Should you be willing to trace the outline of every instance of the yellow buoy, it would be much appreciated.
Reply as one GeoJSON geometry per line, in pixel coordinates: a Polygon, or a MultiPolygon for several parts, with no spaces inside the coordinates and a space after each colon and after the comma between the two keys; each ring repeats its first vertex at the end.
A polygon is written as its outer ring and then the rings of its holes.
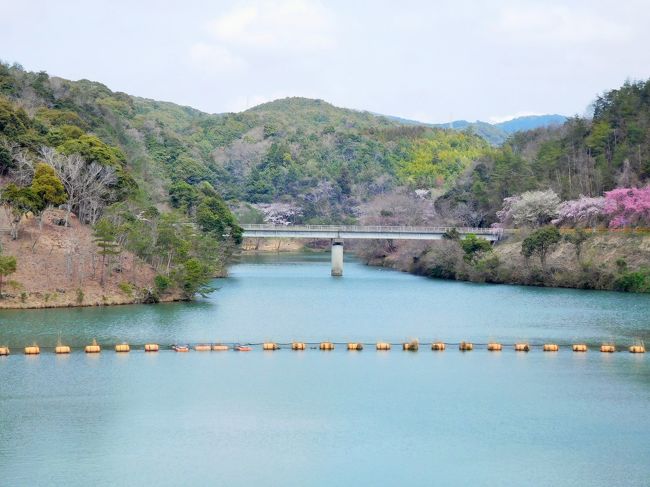
{"type": "Polygon", "coordinates": [[[529,344],[525,343],[518,343],[514,345],[515,352],[516,351],[520,351],[527,352],[531,349],[530,348],[529,344]]]}
{"type": "Polygon", "coordinates": [[[278,344],[273,342],[266,342],[264,343],[263,344],[263,350],[271,351],[273,350],[277,350],[280,348],[278,344]]]}
{"type": "Polygon", "coordinates": [[[322,350],[334,350],[334,344],[331,342],[322,342],[319,347],[321,351],[322,350]]]}
{"type": "Polygon", "coordinates": [[[25,347],[24,352],[27,355],[35,355],[40,354],[40,347],[36,345],[32,345],[34,346],[29,346],[25,347]]]}
{"type": "Polygon", "coordinates": [[[123,343],[121,344],[117,344],[115,347],[115,352],[123,353],[130,352],[130,347],[127,343],[123,343]]]}
{"type": "Polygon", "coordinates": [[[490,342],[492,343],[488,343],[487,348],[488,351],[502,351],[502,346],[500,343],[490,342]]]}
{"type": "Polygon", "coordinates": [[[147,352],[158,352],[159,350],[159,345],[154,343],[149,343],[144,345],[144,351],[147,352]]]}
{"type": "Polygon", "coordinates": [[[85,353],[99,353],[101,350],[101,346],[95,343],[94,344],[86,346],[85,349],[85,353]]]}
{"type": "Polygon", "coordinates": [[[351,351],[359,351],[363,350],[363,344],[361,343],[348,343],[347,345],[347,349],[351,351]]]}
{"type": "Polygon", "coordinates": [[[612,353],[616,351],[615,345],[611,344],[602,344],[600,348],[600,352],[607,353],[612,353]]]}
{"type": "Polygon", "coordinates": [[[548,352],[556,352],[559,350],[559,346],[556,344],[544,344],[543,347],[543,351],[548,352]]]}
{"type": "Polygon", "coordinates": [[[10,354],[10,350],[9,347],[3,347],[5,346],[1,347],[0,348],[0,356],[6,356],[10,354]]]}
{"type": "Polygon", "coordinates": [[[588,348],[586,344],[575,344],[572,346],[572,350],[575,352],[587,352],[588,348]]]}
{"type": "Polygon", "coordinates": [[[469,351],[473,350],[473,344],[468,342],[464,342],[464,341],[459,344],[459,350],[464,351],[469,351]]]}
{"type": "Polygon", "coordinates": [[[71,352],[71,348],[69,346],[63,345],[59,345],[55,347],[55,353],[58,354],[68,354],[71,352]]]}
{"type": "Polygon", "coordinates": [[[629,352],[632,353],[645,353],[645,347],[642,345],[634,345],[629,347],[629,352]]]}
{"type": "Polygon", "coordinates": [[[293,342],[291,346],[292,350],[298,351],[302,351],[306,349],[306,344],[302,342],[293,342]]]}
{"type": "Polygon", "coordinates": [[[403,343],[403,350],[406,351],[418,351],[419,347],[419,341],[417,340],[413,340],[413,341],[405,343],[403,343]]]}
{"type": "Polygon", "coordinates": [[[211,345],[207,344],[199,344],[194,347],[195,351],[201,352],[210,351],[211,351],[212,348],[211,345]]]}
{"type": "Polygon", "coordinates": [[[213,345],[212,346],[212,350],[215,351],[227,351],[229,350],[229,346],[228,345],[220,344],[215,344],[213,345]]]}
{"type": "Polygon", "coordinates": [[[431,349],[434,351],[444,351],[446,348],[446,344],[442,342],[434,342],[433,344],[432,342],[431,349]]]}
{"type": "Polygon", "coordinates": [[[376,350],[381,351],[388,351],[392,348],[391,347],[390,343],[384,342],[378,342],[376,345],[376,350]]]}

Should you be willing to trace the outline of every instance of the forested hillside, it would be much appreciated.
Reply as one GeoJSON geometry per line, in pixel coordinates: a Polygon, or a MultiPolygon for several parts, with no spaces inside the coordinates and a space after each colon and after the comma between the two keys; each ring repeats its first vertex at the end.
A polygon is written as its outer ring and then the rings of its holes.
{"type": "Polygon", "coordinates": [[[458,209],[476,224],[487,225],[495,222],[504,198],[530,191],[551,189],[563,200],[577,199],[580,195],[597,197],[617,187],[638,187],[646,185],[650,178],[650,81],[627,83],[619,89],[612,90],[598,97],[594,103],[593,120],[574,117],[561,126],[516,133],[501,147],[490,152],[479,158],[471,171],[458,180],[457,185],[438,202],[440,210],[452,214],[458,209]]]}
{"type": "Polygon", "coordinates": [[[458,239],[452,232],[446,242],[440,245],[376,242],[359,250],[367,261],[436,277],[476,281],[643,292],[650,292],[650,238],[646,235],[650,221],[650,81],[629,83],[596,98],[593,119],[573,118],[560,127],[539,129],[515,134],[501,147],[485,151],[445,194],[433,202],[415,198],[384,198],[367,207],[362,219],[370,223],[386,223],[396,216],[401,223],[422,224],[444,220],[448,223],[481,226],[495,225],[506,229],[506,240],[493,247],[477,238],[458,239]]]}
{"type": "MultiPolygon", "coordinates": [[[[0,278],[16,273],[23,282],[13,281],[14,293],[1,306],[83,305],[83,294],[99,297],[94,303],[152,301],[180,297],[188,299],[209,289],[209,279],[223,271],[234,246],[241,242],[241,230],[226,203],[206,178],[193,181],[191,206],[170,210],[167,185],[172,173],[155,151],[165,139],[167,123],[181,134],[199,116],[199,112],[170,105],[143,102],[142,106],[125,94],[113,93],[101,84],[86,81],[72,82],[50,77],[45,73],[27,73],[17,66],[0,65],[0,172],[2,179],[0,199],[5,211],[11,242],[3,235],[4,247],[13,251],[13,255],[0,256],[0,278]],[[28,262],[41,270],[49,267],[65,277],[65,286],[58,280],[59,292],[41,288],[45,281],[27,273],[28,262]],[[43,297],[63,293],[76,289],[81,300],[54,303],[43,297]],[[157,117],[145,118],[148,110],[156,113],[157,117]],[[60,217],[55,208],[65,209],[60,217]],[[126,274],[126,261],[132,273],[126,274]]],[[[194,149],[184,147],[176,151],[168,150],[183,166],[183,153],[194,149]]]]}
{"type": "MultiPolygon", "coordinates": [[[[563,199],[598,195],[617,186],[641,186],[650,176],[648,82],[630,83],[596,98],[593,121],[574,117],[561,126],[514,133],[502,147],[494,148],[470,133],[405,124],[369,113],[338,108],[320,100],[289,98],[260,105],[242,113],[210,115],[191,108],[114,93],[102,84],[84,80],[73,82],[4,65],[0,67],[0,120],[4,143],[0,153],[3,174],[17,165],[16,148],[24,148],[37,155],[45,145],[64,155],[80,154],[85,160],[113,168],[116,180],[109,198],[115,201],[127,198],[164,209],[170,205],[194,217],[201,197],[200,183],[209,183],[233,208],[246,208],[246,204],[285,203],[294,210],[295,218],[305,222],[342,222],[357,219],[361,206],[381,194],[418,188],[439,199],[436,205],[440,218],[484,225],[493,223],[504,198],[535,189],[552,189],[563,199]]],[[[262,214],[249,207],[239,214],[244,218],[259,219],[262,214]]],[[[526,117],[512,123],[533,123],[526,117]]]]}
{"type": "Polygon", "coordinates": [[[403,184],[442,191],[453,183],[488,146],[482,139],[467,133],[415,126],[407,126],[368,113],[338,108],[320,100],[289,98],[261,105],[242,113],[211,115],[177,105],[138,98],[111,91],[102,84],[84,80],[73,82],[3,65],[0,69],[0,94],[7,117],[20,117],[24,133],[3,131],[7,140],[17,141],[35,154],[44,143],[66,154],[80,153],[92,161],[101,153],[102,162],[115,168],[119,181],[119,190],[142,202],[152,202],[162,209],[169,204],[193,214],[196,210],[197,184],[207,182],[236,208],[244,218],[260,219],[261,214],[240,202],[265,204],[281,202],[295,208],[302,222],[338,222],[354,220],[358,204],[403,184]]]}

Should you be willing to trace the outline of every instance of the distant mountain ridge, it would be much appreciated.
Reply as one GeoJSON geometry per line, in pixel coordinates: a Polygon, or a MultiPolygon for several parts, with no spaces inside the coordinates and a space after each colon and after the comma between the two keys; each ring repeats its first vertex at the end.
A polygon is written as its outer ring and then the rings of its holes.
{"type": "Polygon", "coordinates": [[[492,125],[500,128],[509,134],[520,131],[530,130],[541,127],[545,127],[557,125],[562,125],[567,119],[567,117],[559,114],[551,114],[547,115],[535,115],[516,117],[516,118],[492,125]]]}
{"type": "Polygon", "coordinates": [[[546,115],[533,115],[517,117],[506,121],[494,124],[482,121],[470,122],[466,120],[456,120],[448,123],[438,124],[431,124],[394,116],[385,116],[386,118],[405,125],[421,125],[429,127],[446,128],[462,131],[468,129],[475,134],[480,136],[493,145],[500,145],[513,133],[530,130],[542,127],[548,127],[562,125],[568,118],[565,116],[557,114],[548,114],[546,115]]]}

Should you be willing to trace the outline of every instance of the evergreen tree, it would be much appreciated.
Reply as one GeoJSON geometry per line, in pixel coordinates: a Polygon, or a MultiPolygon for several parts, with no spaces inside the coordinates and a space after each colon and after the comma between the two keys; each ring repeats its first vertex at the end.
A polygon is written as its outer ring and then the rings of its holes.
{"type": "Polygon", "coordinates": [[[554,226],[548,226],[536,230],[523,240],[521,253],[527,258],[530,258],[533,254],[538,254],[543,270],[545,267],[547,254],[560,242],[561,238],[559,230],[554,226]]]}
{"type": "Polygon", "coordinates": [[[120,254],[120,249],[118,244],[116,241],[117,229],[114,223],[106,218],[102,218],[94,225],[94,241],[99,249],[97,253],[102,256],[102,269],[100,277],[100,283],[103,287],[105,281],[104,277],[107,258],[108,260],[108,267],[110,268],[112,257],[120,254]]]}
{"type": "Polygon", "coordinates": [[[0,255],[0,298],[2,295],[2,290],[3,278],[14,273],[17,269],[17,265],[16,258],[12,256],[4,256],[0,255]]]}
{"type": "Polygon", "coordinates": [[[13,183],[9,183],[2,192],[1,199],[2,203],[10,208],[12,216],[11,229],[11,235],[14,240],[18,239],[19,226],[22,219],[27,213],[39,214],[45,206],[42,198],[30,187],[20,187],[13,183]]]}

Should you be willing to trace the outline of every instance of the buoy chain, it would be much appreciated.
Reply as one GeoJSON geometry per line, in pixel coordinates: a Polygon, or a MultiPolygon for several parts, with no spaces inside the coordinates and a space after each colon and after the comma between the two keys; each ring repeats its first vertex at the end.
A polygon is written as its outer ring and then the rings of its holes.
{"type": "MultiPolygon", "coordinates": [[[[208,348],[216,351],[215,346],[224,346],[231,350],[238,346],[255,347],[265,347],[265,345],[274,345],[267,350],[276,350],[284,348],[292,349],[295,344],[304,345],[304,348],[331,350],[335,346],[359,345],[363,347],[376,347],[378,342],[269,342],[239,342],[235,341],[221,342],[209,342],[180,342],[175,344],[159,345],[154,343],[128,344],[124,342],[116,344],[111,344],[92,342],[101,349],[108,350],[123,346],[127,349],[115,351],[145,350],[152,345],[156,346],[154,351],[173,350],[174,346],[179,346],[191,348],[200,347],[208,348]]],[[[535,343],[525,342],[511,343],[489,342],[484,343],[464,342],[446,342],[414,341],[424,347],[428,344],[459,347],[468,351],[476,347],[485,348],[489,350],[499,351],[504,347],[513,348],[520,351],[526,351],[537,349],[548,351],[557,351],[561,348],[581,352],[591,349],[603,352],[617,352],[628,351],[638,353],[645,353],[645,347],[642,342],[628,347],[615,347],[612,343],[599,345],[580,343],[535,343]],[[499,347],[491,348],[492,344],[499,347]]],[[[77,346],[64,346],[60,344],[55,346],[25,346],[0,345],[0,356],[9,354],[9,350],[23,350],[23,348],[36,348],[40,351],[56,351],[60,348],[68,349],[67,353],[78,350],[82,351],[87,350],[87,345],[77,346]]],[[[412,342],[379,342],[379,344],[389,346],[386,350],[392,347],[399,347],[412,342]]],[[[301,351],[303,348],[294,348],[301,351]]]]}

